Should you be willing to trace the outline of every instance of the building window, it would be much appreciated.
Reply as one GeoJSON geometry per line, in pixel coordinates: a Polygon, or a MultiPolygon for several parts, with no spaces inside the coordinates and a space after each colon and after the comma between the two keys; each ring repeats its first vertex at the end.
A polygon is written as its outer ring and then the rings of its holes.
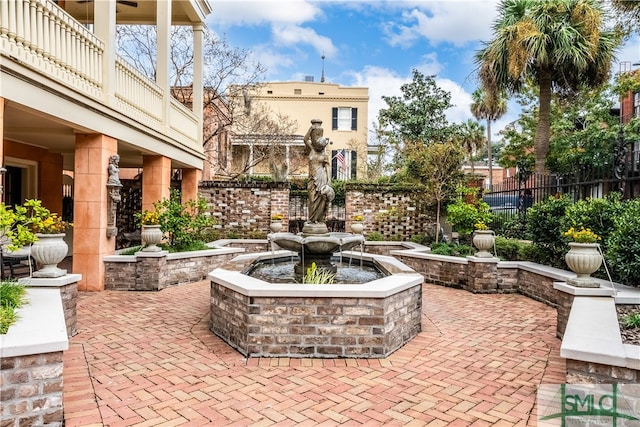
{"type": "Polygon", "coordinates": [[[348,150],[342,149],[340,150],[332,150],[331,164],[332,178],[334,180],[341,180],[356,179],[357,175],[357,152],[354,150],[348,150]]]}
{"type": "Polygon", "coordinates": [[[297,95],[301,95],[302,91],[301,89],[294,89],[294,94],[297,95]]]}
{"type": "Polygon", "coordinates": [[[351,130],[353,131],[357,130],[357,108],[343,107],[334,107],[332,110],[332,130],[347,131],[351,130]]]}
{"type": "Polygon", "coordinates": [[[634,93],[633,96],[633,107],[634,117],[640,117],[640,93],[634,93]]]}

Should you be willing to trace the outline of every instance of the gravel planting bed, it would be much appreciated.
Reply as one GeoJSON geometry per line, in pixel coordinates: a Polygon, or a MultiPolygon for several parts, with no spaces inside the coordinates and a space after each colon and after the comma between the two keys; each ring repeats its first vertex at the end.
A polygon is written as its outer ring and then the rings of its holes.
{"type": "Polygon", "coordinates": [[[627,344],[640,345],[640,327],[630,328],[626,327],[624,323],[623,319],[626,315],[634,313],[640,313],[640,304],[630,305],[632,304],[617,304],[616,306],[620,328],[621,333],[623,342],[627,344]]]}

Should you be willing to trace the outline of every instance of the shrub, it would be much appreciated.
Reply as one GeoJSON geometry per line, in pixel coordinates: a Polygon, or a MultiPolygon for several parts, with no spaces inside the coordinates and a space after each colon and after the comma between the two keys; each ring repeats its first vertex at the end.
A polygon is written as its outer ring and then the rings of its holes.
{"type": "Polygon", "coordinates": [[[640,218],[640,199],[636,199],[631,201],[626,202],[618,217],[614,221],[615,228],[610,234],[607,240],[607,250],[605,254],[606,259],[611,268],[615,280],[627,285],[636,286],[640,286],[640,228],[638,225],[638,218],[640,218]]]}
{"type": "Polygon", "coordinates": [[[170,198],[154,203],[154,207],[157,213],[161,230],[169,235],[169,245],[179,251],[184,250],[183,248],[192,247],[196,244],[205,242],[205,232],[216,223],[215,219],[209,215],[207,203],[205,199],[200,197],[196,200],[190,200],[183,204],[181,200],[181,193],[177,190],[171,188],[170,198]]]}
{"type": "Polygon", "coordinates": [[[621,201],[621,196],[618,192],[609,194],[606,198],[600,199],[588,198],[577,202],[567,207],[566,214],[567,228],[571,227],[575,229],[579,229],[583,228],[592,230],[595,234],[602,237],[602,241],[599,241],[604,252],[607,247],[607,237],[616,229],[615,220],[620,214],[624,208],[625,203],[621,201]]]}
{"type": "Polygon", "coordinates": [[[492,222],[492,214],[489,205],[485,202],[480,200],[473,203],[468,203],[460,197],[453,203],[447,206],[447,220],[459,234],[462,237],[470,236],[475,229],[475,225],[479,223],[488,224],[492,222]]]}
{"type": "Polygon", "coordinates": [[[384,237],[382,233],[375,231],[371,232],[366,234],[366,240],[371,241],[384,241],[384,237]]]}
{"type": "Polygon", "coordinates": [[[524,246],[532,246],[517,239],[510,238],[506,238],[501,236],[496,236],[495,241],[495,246],[496,252],[499,257],[504,260],[511,261],[515,261],[524,260],[524,246]]]}
{"type": "Polygon", "coordinates": [[[472,254],[476,251],[471,246],[463,244],[447,243],[438,243],[433,245],[431,249],[431,253],[441,255],[453,256],[460,257],[464,257],[472,254]]]}
{"type": "Polygon", "coordinates": [[[566,268],[564,261],[564,255],[568,249],[567,244],[562,235],[568,228],[565,223],[565,212],[572,202],[567,196],[561,195],[550,197],[543,201],[532,206],[527,213],[527,231],[530,236],[533,243],[543,251],[538,253],[544,257],[537,262],[561,268],[566,268]]]}

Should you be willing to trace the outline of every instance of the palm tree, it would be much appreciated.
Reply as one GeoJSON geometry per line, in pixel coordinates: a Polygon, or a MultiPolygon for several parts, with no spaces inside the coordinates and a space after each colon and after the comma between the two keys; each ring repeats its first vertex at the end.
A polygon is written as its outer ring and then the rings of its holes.
{"type": "Polygon", "coordinates": [[[485,144],[486,140],[484,134],[484,127],[476,121],[469,119],[467,122],[463,123],[460,129],[460,134],[459,138],[461,141],[461,146],[467,155],[471,165],[471,171],[473,175],[475,172],[473,157],[479,149],[481,149],[485,144]]]}
{"type": "Polygon", "coordinates": [[[550,105],[552,93],[566,95],[574,93],[582,87],[596,87],[607,81],[616,48],[619,46],[620,38],[617,33],[602,30],[604,13],[600,0],[502,0],[498,7],[498,17],[493,26],[494,38],[475,55],[482,88],[491,96],[496,96],[502,89],[508,93],[518,93],[527,81],[533,81],[539,88],[539,116],[534,141],[536,157],[535,168],[537,173],[547,173],[545,162],[549,148],[550,126],[550,105]]]}
{"type": "Polygon", "coordinates": [[[479,88],[474,91],[472,95],[473,102],[470,107],[471,112],[474,117],[479,120],[484,119],[487,123],[487,140],[488,163],[489,169],[489,190],[492,190],[493,180],[493,161],[492,156],[493,152],[491,136],[491,123],[505,114],[507,110],[507,100],[503,92],[500,92],[499,96],[487,96],[486,92],[479,88]]]}

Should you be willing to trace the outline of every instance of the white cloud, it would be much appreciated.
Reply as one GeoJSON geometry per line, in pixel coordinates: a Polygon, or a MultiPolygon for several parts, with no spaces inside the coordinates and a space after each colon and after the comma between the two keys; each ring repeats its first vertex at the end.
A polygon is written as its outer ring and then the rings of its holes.
{"type": "Polygon", "coordinates": [[[282,46],[295,46],[299,44],[309,44],[320,54],[324,53],[328,57],[333,57],[336,52],[336,48],[330,38],[317,34],[314,29],[293,25],[275,25],[273,28],[273,35],[275,44],[282,46]]]}
{"type": "MultiPolygon", "coordinates": [[[[468,0],[466,1],[432,1],[414,2],[417,6],[402,12],[402,22],[387,22],[384,28],[389,43],[393,46],[410,46],[422,38],[429,40],[430,44],[451,43],[457,46],[480,39],[485,41],[491,37],[491,26],[496,16],[497,0],[468,0]]],[[[400,2],[399,5],[407,6],[406,2],[400,2]]]]}
{"type": "Polygon", "coordinates": [[[305,0],[271,0],[267,1],[253,0],[242,1],[236,0],[215,0],[212,12],[207,21],[215,26],[256,25],[270,23],[298,24],[312,20],[322,16],[322,12],[320,8],[313,3],[305,0]]]}

